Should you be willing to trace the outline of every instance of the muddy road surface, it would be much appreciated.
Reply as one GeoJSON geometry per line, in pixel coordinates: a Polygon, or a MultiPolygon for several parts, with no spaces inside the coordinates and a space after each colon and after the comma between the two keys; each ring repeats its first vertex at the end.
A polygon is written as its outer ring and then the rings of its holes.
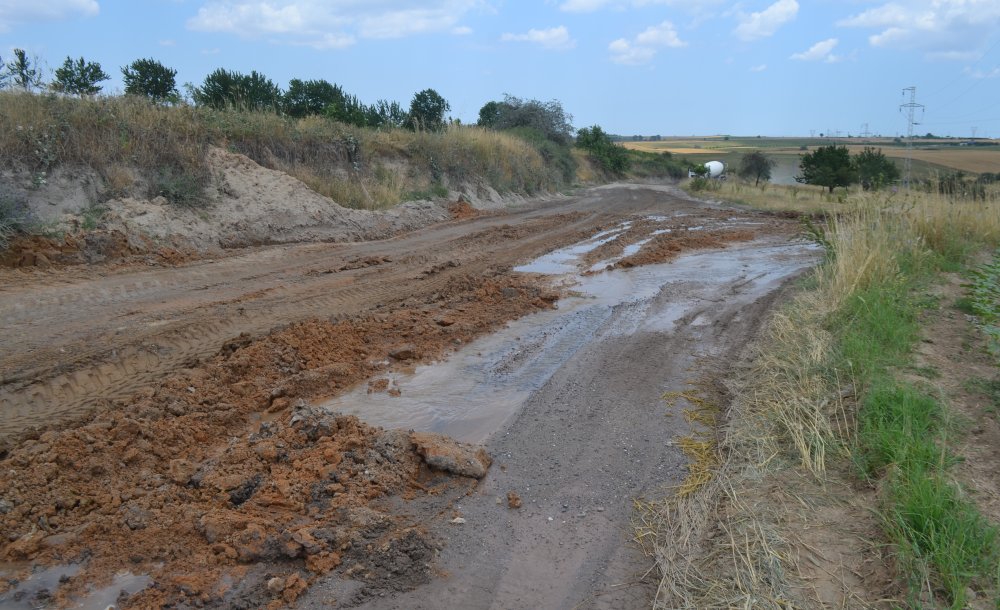
{"type": "Polygon", "coordinates": [[[110,590],[124,607],[568,608],[642,608],[655,595],[656,577],[632,538],[632,500],[663,495],[687,475],[689,461],[676,442],[695,427],[683,411],[694,404],[663,397],[696,391],[717,404],[722,381],[789,281],[817,261],[817,251],[800,239],[797,221],[697,202],[668,186],[613,185],[523,208],[459,219],[385,241],[264,247],[174,267],[79,267],[42,271],[3,271],[1,277],[0,438],[5,445],[0,482],[0,520],[8,538],[0,541],[0,604],[23,607],[105,604],[110,590]],[[484,445],[489,457],[453,440],[484,445]]]}

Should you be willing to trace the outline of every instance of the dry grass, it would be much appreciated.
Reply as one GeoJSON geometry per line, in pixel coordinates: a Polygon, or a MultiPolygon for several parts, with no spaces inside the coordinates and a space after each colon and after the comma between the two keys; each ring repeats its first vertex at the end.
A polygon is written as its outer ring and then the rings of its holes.
{"type": "Polygon", "coordinates": [[[443,132],[377,131],[356,128],[316,116],[296,120],[267,112],[220,111],[186,106],[166,107],[129,97],[82,99],[0,92],[0,164],[42,178],[59,165],[77,165],[93,168],[102,179],[105,197],[157,195],[164,181],[203,190],[212,180],[206,154],[210,144],[240,153],[266,167],[289,173],[342,205],[369,209],[390,207],[410,198],[419,198],[472,186],[488,186],[500,192],[532,193],[559,190],[567,186],[566,179],[533,145],[512,135],[469,127],[453,127],[443,132]]]}
{"type": "MultiPolygon", "coordinates": [[[[852,403],[856,384],[849,369],[841,379],[831,367],[836,343],[829,327],[833,314],[852,296],[868,288],[890,284],[901,275],[900,261],[916,264],[936,252],[947,256],[960,243],[966,248],[1000,243],[1000,198],[974,202],[960,202],[929,194],[885,195],[853,192],[824,226],[825,237],[835,255],[814,272],[809,289],[801,292],[771,318],[759,341],[744,355],[753,366],[731,385],[734,396],[719,434],[716,471],[693,494],[687,490],[663,501],[637,504],[636,536],[655,558],[662,577],[654,608],[785,608],[822,606],[809,583],[802,580],[801,557],[817,554],[798,538],[801,527],[819,527],[808,503],[774,481],[788,478],[787,473],[807,472],[822,491],[830,458],[846,459],[856,429],[852,403]]],[[[768,208],[816,212],[832,202],[770,187],[768,208]]],[[[864,600],[864,593],[843,584],[843,603],[853,607],[871,607],[879,600],[864,600]]]]}

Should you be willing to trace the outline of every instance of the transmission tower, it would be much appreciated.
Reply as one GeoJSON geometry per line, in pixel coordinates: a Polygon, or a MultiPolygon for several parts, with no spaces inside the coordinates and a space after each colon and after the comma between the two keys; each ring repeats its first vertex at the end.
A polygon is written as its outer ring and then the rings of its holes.
{"type": "Polygon", "coordinates": [[[911,182],[912,154],[912,147],[914,131],[914,126],[920,124],[915,120],[916,110],[920,108],[922,117],[924,105],[916,103],[916,86],[904,88],[903,93],[905,100],[906,93],[909,92],[909,102],[900,105],[900,113],[906,108],[908,125],[906,145],[908,149],[904,163],[904,185],[909,190],[911,182]]]}
{"type": "Polygon", "coordinates": [[[863,123],[861,130],[860,137],[866,139],[871,137],[871,133],[869,129],[869,123],[863,123]]]}

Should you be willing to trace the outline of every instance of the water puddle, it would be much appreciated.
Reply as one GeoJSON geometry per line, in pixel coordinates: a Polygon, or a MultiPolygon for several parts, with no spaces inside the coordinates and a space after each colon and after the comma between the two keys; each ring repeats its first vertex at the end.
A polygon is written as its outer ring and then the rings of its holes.
{"type": "Polygon", "coordinates": [[[676,333],[683,326],[708,326],[725,302],[728,309],[753,302],[779,285],[789,275],[816,263],[818,250],[808,243],[772,245],[753,241],[723,250],[689,252],[667,263],[581,276],[579,269],[580,257],[620,233],[620,227],[546,255],[515,269],[519,271],[552,275],[571,288],[571,295],[558,302],[558,309],[541,312],[513,321],[503,330],[472,342],[443,362],[419,366],[411,373],[390,375],[390,386],[401,393],[373,392],[364,387],[321,404],[330,410],[357,415],[372,424],[444,433],[466,442],[482,442],[511,416],[565,364],[589,344],[639,332],[676,333]]]}
{"type": "MultiPolygon", "coordinates": [[[[77,575],[81,569],[81,565],[66,565],[49,567],[35,571],[9,591],[0,596],[0,608],[7,610],[31,610],[42,608],[55,607],[55,594],[60,586],[77,575]]],[[[146,588],[153,582],[149,575],[135,575],[129,572],[123,572],[115,575],[109,585],[89,591],[85,597],[76,600],[68,607],[77,610],[104,610],[117,607],[118,600],[122,595],[129,596],[146,588]]],[[[0,575],[6,578],[16,573],[16,570],[0,566],[0,575]]]]}

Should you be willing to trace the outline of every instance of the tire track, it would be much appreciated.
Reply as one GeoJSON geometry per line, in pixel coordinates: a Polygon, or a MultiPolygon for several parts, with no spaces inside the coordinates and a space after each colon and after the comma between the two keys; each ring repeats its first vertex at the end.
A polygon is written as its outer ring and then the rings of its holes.
{"type": "Polygon", "coordinates": [[[113,270],[106,275],[87,272],[74,282],[71,269],[0,291],[0,319],[5,320],[0,345],[5,356],[0,367],[0,439],[30,427],[76,419],[101,401],[125,398],[167,374],[214,355],[225,341],[246,332],[257,337],[280,325],[317,317],[351,316],[412,298],[426,299],[457,278],[476,278],[491,270],[501,269],[595,233],[599,228],[632,214],[693,205],[652,191],[639,191],[643,196],[622,200],[613,188],[543,208],[446,223],[389,240],[354,244],[304,244],[263,248],[211,262],[201,261],[174,268],[113,270]],[[368,256],[388,257],[392,262],[333,272],[368,256]]]}

